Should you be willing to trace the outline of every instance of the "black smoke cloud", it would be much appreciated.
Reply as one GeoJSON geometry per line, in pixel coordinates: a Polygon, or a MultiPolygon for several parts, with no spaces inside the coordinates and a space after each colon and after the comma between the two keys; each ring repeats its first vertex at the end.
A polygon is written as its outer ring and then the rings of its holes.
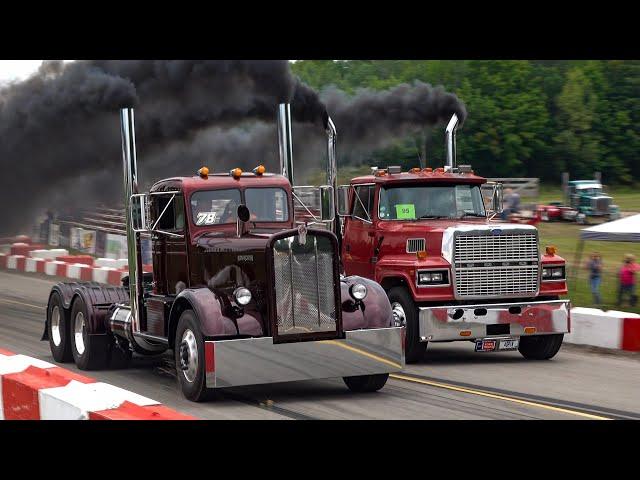
{"type": "Polygon", "coordinates": [[[89,206],[95,202],[122,203],[121,152],[118,109],[128,106],[136,107],[136,131],[139,165],[144,186],[169,175],[189,175],[204,163],[218,172],[236,165],[248,169],[262,162],[272,170],[278,167],[275,119],[278,103],[291,101],[294,123],[294,155],[297,173],[319,166],[324,159],[323,121],[329,111],[338,129],[338,152],[377,148],[418,126],[431,125],[447,119],[456,111],[463,122],[466,115],[463,104],[452,94],[423,83],[399,86],[383,92],[363,90],[351,97],[335,89],[326,90],[321,95],[292,75],[288,61],[189,61],[80,61],[67,64],[56,61],[44,62],[39,71],[27,80],[0,88],[0,172],[5,182],[0,194],[0,202],[4,212],[0,233],[11,234],[28,229],[39,212],[71,205],[89,206]]]}

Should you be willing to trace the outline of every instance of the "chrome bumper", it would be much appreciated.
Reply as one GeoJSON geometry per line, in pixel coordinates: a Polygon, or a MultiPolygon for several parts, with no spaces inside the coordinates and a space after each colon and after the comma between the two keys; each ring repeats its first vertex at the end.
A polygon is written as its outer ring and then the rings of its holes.
{"type": "Polygon", "coordinates": [[[207,388],[215,388],[316,379],[398,372],[404,367],[403,328],[389,328],[347,331],[344,339],[274,344],[272,337],[268,337],[205,342],[205,367],[207,388]]]}
{"type": "Polygon", "coordinates": [[[456,305],[419,308],[419,325],[421,341],[435,341],[470,340],[478,338],[548,334],[569,332],[570,324],[570,300],[557,300],[556,301],[524,302],[503,303],[499,304],[456,305]],[[534,333],[525,333],[526,326],[535,328],[534,333]],[[508,324],[508,332],[506,327],[498,328],[492,326],[508,324]],[[501,333],[492,333],[497,330],[501,333]]]}

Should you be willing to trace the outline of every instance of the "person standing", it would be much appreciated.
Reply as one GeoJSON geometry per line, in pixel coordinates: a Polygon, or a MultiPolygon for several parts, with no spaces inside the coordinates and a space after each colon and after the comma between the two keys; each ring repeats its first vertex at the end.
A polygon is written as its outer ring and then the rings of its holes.
{"type": "Polygon", "coordinates": [[[591,292],[593,296],[593,300],[595,305],[601,305],[601,299],[600,290],[602,271],[602,260],[600,254],[595,252],[591,255],[591,259],[587,263],[586,267],[589,271],[589,277],[591,292]]]}
{"type": "Polygon", "coordinates": [[[623,264],[619,272],[618,306],[622,306],[623,297],[627,295],[629,296],[629,303],[632,307],[636,305],[637,300],[637,296],[635,292],[635,283],[636,285],[635,276],[636,272],[640,271],[640,265],[636,263],[633,255],[627,254],[625,256],[623,264]]]}
{"type": "Polygon", "coordinates": [[[520,195],[511,188],[507,188],[504,193],[505,208],[503,210],[501,217],[504,220],[508,220],[510,215],[514,214],[519,212],[520,208],[520,195]]]}

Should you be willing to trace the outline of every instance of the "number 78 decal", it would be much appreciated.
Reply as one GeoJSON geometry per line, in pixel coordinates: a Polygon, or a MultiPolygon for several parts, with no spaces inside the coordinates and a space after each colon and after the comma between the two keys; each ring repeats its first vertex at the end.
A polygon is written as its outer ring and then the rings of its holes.
{"type": "Polygon", "coordinates": [[[196,223],[197,226],[204,225],[208,225],[215,224],[217,219],[217,213],[215,212],[202,212],[197,214],[197,218],[196,223]]]}

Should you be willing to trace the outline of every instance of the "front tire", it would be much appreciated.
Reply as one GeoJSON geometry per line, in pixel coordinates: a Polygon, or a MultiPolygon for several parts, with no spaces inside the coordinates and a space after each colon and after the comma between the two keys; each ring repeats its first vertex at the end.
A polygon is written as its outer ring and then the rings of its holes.
{"type": "Polygon", "coordinates": [[[343,380],[349,389],[354,392],[374,392],[382,389],[388,380],[389,374],[385,374],[365,375],[361,376],[343,377],[343,380]]]}
{"type": "Polygon", "coordinates": [[[47,330],[50,348],[53,357],[56,362],[63,363],[73,362],[73,357],[71,347],[69,316],[68,312],[65,311],[63,303],[59,293],[55,292],[51,296],[47,310],[47,330]]]}
{"type": "Polygon", "coordinates": [[[204,345],[204,339],[200,330],[195,314],[192,310],[185,310],[180,317],[177,328],[175,339],[174,354],[178,380],[184,396],[191,401],[198,402],[205,400],[208,396],[209,392],[206,387],[205,370],[204,345]]]}
{"type": "Polygon", "coordinates": [[[427,346],[427,342],[420,342],[418,310],[412,298],[406,288],[402,287],[394,287],[389,290],[388,294],[395,320],[405,326],[406,332],[405,359],[406,363],[414,363],[422,360],[425,354],[427,346]]]}
{"type": "Polygon", "coordinates": [[[540,335],[525,337],[520,337],[519,351],[523,356],[524,358],[534,360],[545,360],[554,357],[558,352],[562,344],[564,334],[554,334],[552,335],[540,335]]]}
{"type": "Polygon", "coordinates": [[[89,317],[86,305],[82,297],[78,296],[73,303],[70,321],[70,341],[73,358],[78,368],[82,370],[98,370],[106,368],[108,364],[109,354],[109,343],[107,335],[90,335],[88,325],[89,317]]]}

